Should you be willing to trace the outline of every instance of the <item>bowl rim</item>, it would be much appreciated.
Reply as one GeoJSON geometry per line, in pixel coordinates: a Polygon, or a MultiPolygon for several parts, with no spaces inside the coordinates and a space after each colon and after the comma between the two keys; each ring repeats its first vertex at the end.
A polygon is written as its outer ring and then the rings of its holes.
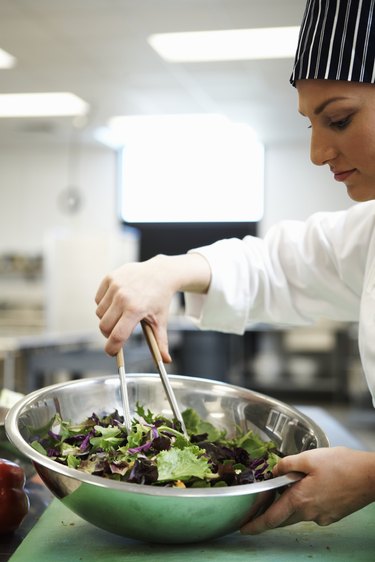
{"type": "MultiPolygon", "coordinates": [[[[18,449],[36,465],[40,465],[63,476],[83,483],[114,490],[151,496],[164,497],[168,496],[189,498],[224,496],[241,496],[271,490],[288,485],[301,479],[301,473],[293,472],[264,481],[233,486],[213,488],[171,488],[129,483],[121,481],[113,480],[90,474],[63,465],[36,451],[22,436],[19,430],[17,421],[20,413],[36,399],[43,400],[52,392],[67,387],[72,387],[90,383],[98,383],[108,381],[120,383],[117,374],[86,378],[53,384],[34,391],[26,395],[10,408],[5,419],[5,430],[8,438],[14,446],[18,449]]],[[[269,399],[270,397],[250,389],[211,379],[171,374],[167,376],[172,380],[198,382],[207,382],[264,399],[269,399]]],[[[329,441],[324,431],[310,418],[297,409],[272,397],[273,402],[289,409],[310,425],[313,430],[318,432],[322,440],[327,442],[320,447],[329,447],[329,441]]],[[[160,378],[156,373],[128,373],[127,378],[145,377],[160,378]]]]}

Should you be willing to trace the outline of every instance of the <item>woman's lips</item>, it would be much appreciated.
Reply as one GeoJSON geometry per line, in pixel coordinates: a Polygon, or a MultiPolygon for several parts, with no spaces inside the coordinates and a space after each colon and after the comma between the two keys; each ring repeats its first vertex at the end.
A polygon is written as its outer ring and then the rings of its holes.
{"type": "Polygon", "coordinates": [[[340,172],[335,172],[334,175],[334,179],[337,181],[342,182],[344,181],[351,175],[355,172],[355,169],[351,169],[353,170],[348,170],[340,172]]]}

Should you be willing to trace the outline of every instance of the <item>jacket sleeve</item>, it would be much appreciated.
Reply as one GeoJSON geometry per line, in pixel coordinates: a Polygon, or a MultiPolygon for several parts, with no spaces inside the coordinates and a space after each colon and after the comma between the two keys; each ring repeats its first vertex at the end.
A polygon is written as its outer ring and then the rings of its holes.
{"type": "Polygon", "coordinates": [[[317,213],[305,222],[295,221],[285,221],[271,228],[264,239],[248,236],[243,239],[227,239],[191,251],[203,254],[210,264],[212,276],[208,295],[185,294],[186,314],[194,318],[201,328],[242,334],[248,324],[261,323],[295,325],[307,325],[321,318],[343,321],[357,321],[363,282],[367,266],[367,256],[372,245],[375,221],[375,202],[355,204],[350,210],[331,213],[317,213]]]}

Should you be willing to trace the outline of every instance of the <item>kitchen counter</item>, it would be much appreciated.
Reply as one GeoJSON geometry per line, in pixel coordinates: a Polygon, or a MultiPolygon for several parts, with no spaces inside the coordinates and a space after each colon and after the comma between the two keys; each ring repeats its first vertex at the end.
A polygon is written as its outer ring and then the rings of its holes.
{"type": "MultiPolygon", "coordinates": [[[[170,562],[222,560],[226,562],[252,560],[256,562],[303,560],[353,560],[357,562],[374,561],[375,535],[373,531],[375,516],[375,503],[327,527],[320,527],[313,523],[305,522],[252,537],[236,533],[205,543],[182,545],[158,545],[144,543],[120,537],[97,528],[86,522],[66,508],[58,499],[51,500],[51,495],[35,476],[30,474],[28,485],[32,510],[18,531],[12,537],[2,537],[0,541],[0,562],[65,562],[92,561],[111,562],[129,560],[140,562],[146,560],[170,562]]],[[[313,419],[326,431],[332,446],[343,445],[359,449],[364,447],[343,426],[321,408],[299,406],[300,410],[313,419]]]]}
{"type": "Polygon", "coordinates": [[[51,353],[53,358],[58,359],[58,353],[76,351],[81,352],[96,343],[98,339],[98,334],[89,332],[79,332],[63,333],[48,332],[44,333],[19,336],[8,336],[0,335],[0,355],[4,362],[4,374],[3,387],[12,390],[16,390],[16,360],[17,356],[22,355],[25,363],[25,373],[27,373],[27,380],[24,384],[28,393],[34,390],[34,380],[39,370],[43,369],[44,365],[41,366],[38,362],[46,356],[49,361],[49,367],[54,364],[51,360],[51,353]]]}
{"type": "Polygon", "coordinates": [[[337,561],[373,562],[375,549],[374,521],[375,517],[375,504],[364,509],[328,527],[320,527],[313,523],[305,522],[252,537],[235,533],[209,542],[183,545],[168,545],[150,544],[123,538],[98,529],[84,521],[62,505],[58,500],[54,500],[35,527],[11,558],[11,562],[93,562],[97,560],[103,562],[129,561],[136,562],[188,562],[203,561],[244,562],[250,560],[256,562],[288,562],[292,560],[337,561]]]}
{"type": "MultiPolygon", "coordinates": [[[[96,332],[65,332],[61,333],[49,332],[26,336],[0,336],[0,357],[4,362],[4,373],[3,388],[20,392],[28,393],[41,387],[56,382],[53,377],[58,371],[65,371],[73,375],[81,376],[87,372],[114,373],[117,369],[115,360],[104,352],[104,339],[96,332]],[[24,375],[21,384],[21,388],[16,388],[16,360],[18,356],[22,357],[24,375]]],[[[138,337],[132,337],[127,346],[127,364],[130,370],[142,371],[145,365],[153,365],[147,345],[141,336],[141,329],[137,327],[135,333],[138,337]]]]}

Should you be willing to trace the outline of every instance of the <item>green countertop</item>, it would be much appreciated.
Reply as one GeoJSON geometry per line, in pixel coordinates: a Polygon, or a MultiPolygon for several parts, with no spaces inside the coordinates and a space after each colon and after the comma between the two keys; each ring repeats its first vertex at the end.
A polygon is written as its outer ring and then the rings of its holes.
{"type": "Polygon", "coordinates": [[[275,562],[307,560],[320,561],[338,561],[373,562],[375,558],[375,503],[327,527],[320,527],[313,523],[305,522],[288,527],[274,530],[255,536],[244,536],[236,533],[209,542],[183,545],[165,545],[144,543],[120,537],[97,528],[86,522],[66,508],[59,500],[54,499],[33,529],[26,537],[11,558],[11,562],[91,562],[95,561],[106,562],[128,561],[135,562],[151,561],[156,562],[193,562],[197,561],[234,562],[275,562]]]}

